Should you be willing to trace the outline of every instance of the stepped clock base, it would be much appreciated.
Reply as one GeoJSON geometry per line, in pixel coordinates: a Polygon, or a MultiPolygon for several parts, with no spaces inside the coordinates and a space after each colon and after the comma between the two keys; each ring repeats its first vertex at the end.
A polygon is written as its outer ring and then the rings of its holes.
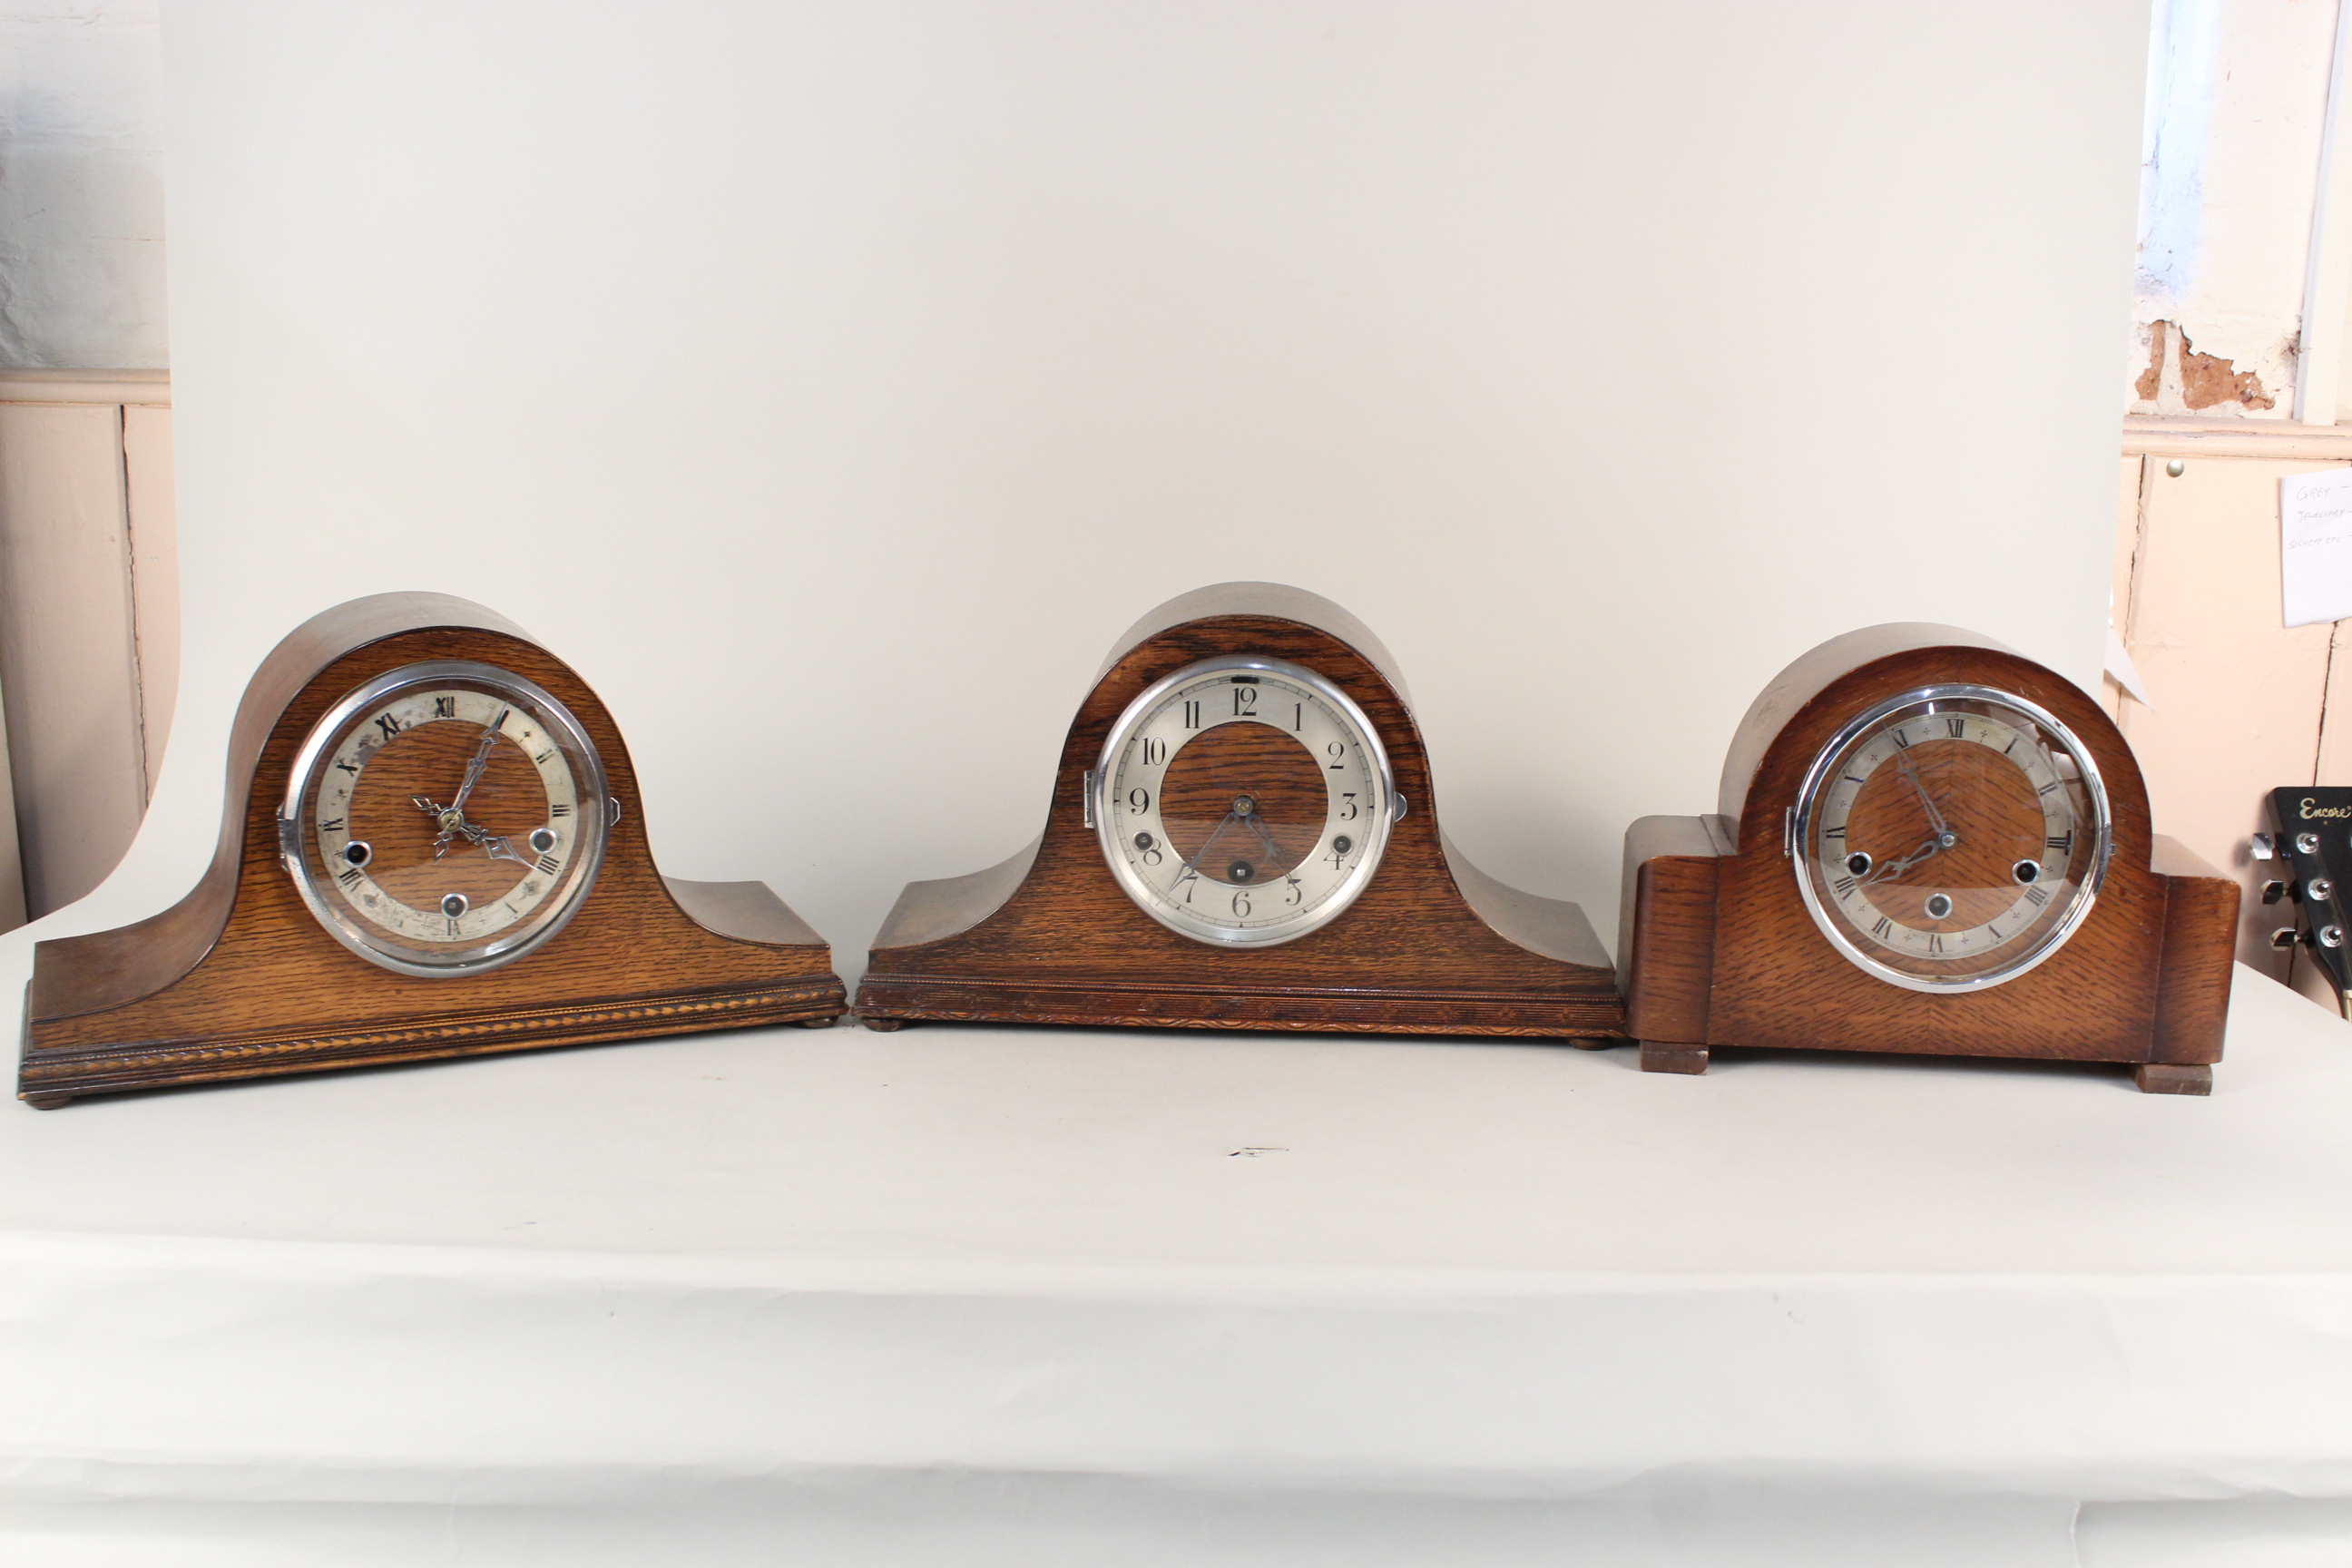
{"type": "Polygon", "coordinates": [[[797,984],[619,999],[541,1011],[481,1011],[369,1026],[292,1029],[203,1038],[135,1040],[69,1049],[27,1048],[20,1073],[19,1098],[37,1109],[53,1109],[82,1095],[173,1087],[219,1080],[615,1041],[637,1037],[786,1024],[827,1026],[846,1008],[842,983],[828,973],[797,984]]]}

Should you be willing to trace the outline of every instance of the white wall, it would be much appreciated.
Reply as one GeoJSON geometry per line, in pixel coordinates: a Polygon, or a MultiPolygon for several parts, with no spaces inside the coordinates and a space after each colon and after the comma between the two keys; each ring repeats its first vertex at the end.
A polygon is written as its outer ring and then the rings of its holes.
{"type": "Polygon", "coordinates": [[[656,848],[674,875],[763,877],[834,940],[849,971],[903,880],[976,870],[1037,830],[1066,721],[1114,634],[1164,596],[1233,576],[1296,582],[1345,603],[1386,638],[1410,674],[1454,835],[1492,872],[1613,921],[1622,830],[1641,813],[1707,810],[1732,725],[1772,669],[1855,624],[1926,617],[1977,626],[2095,684],[2103,644],[2114,460],[2114,345],[2126,325],[2147,10],[2138,4],[1679,5],[1242,4],[731,5],[675,14],[551,4],[328,6],[212,1],[173,12],[166,30],[175,393],[188,652],[173,743],[142,840],[108,889],[36,931],[106,925],[177,896],[209,846],[227,716],[257,660],[296,621],[350,595],[405,586],[467,593],[524,622],[575,664],[615,709],[644,776],[656,848]],[[2035,409],[1964,395],[1939,317],[1958,298],[2035,352],[2035,409]]]}
{"type": "Polygon", "coordinates": [[[2337,0],[2156,0],[2144,135],[2140,259],[2135,292],[2134,334],[2126,371],[2130,407],[2137,413],[2292,419],[2306,274],[2325,129],[2337,0]]]}
{"type": "Polygon", "coordinates": [[[0,0],[0,368],[159,368],[166,364],[161,64],[156,0],[0,0]]]}

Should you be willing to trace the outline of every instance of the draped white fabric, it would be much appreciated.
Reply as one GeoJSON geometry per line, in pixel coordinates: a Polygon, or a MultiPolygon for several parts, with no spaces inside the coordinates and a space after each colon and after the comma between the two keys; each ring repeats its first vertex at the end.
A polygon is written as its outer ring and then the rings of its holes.
{"type": "Polygon", "coordinates": [[[2352,1036],[2302,999],[2243,972],[2213,1098],[2142,1097],[2117,1073],[2078,1068],[1735,1055],[1698,1079],[1638,1074],[1629,1055],[1531,1046],[956,1028],[753,1032],[97,1102],[0,1117],[0,1559],[15,1563],[565,1562],[1221,1562],[2098,1563],[2330,1540],[2352,1520],[2352,1036]]]}

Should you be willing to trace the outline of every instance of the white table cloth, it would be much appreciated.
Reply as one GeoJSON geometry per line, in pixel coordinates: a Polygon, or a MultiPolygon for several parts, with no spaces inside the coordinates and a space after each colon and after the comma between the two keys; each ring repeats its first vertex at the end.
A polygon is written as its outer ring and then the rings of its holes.
{"type": "Polygon", "coordinates": [[[1728,1053],[1701,1079],[1638,1073],[1631,1052],[1395,1039],[951,1027],[758,1031],[82,1102],[51,1113],[0,1109],[0,1561],[10,1564],[1541,1563],[2028,1564],[2341,1562],[2352,1541],[2352,1029],[2243,970],[2211,1099],[2142,1096],[2111,1068],[1728,1053]]]}

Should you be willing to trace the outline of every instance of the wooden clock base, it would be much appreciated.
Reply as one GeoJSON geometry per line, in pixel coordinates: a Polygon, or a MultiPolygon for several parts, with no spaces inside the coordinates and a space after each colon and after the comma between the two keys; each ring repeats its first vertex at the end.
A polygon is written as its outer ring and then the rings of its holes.
{"type": "MultiPolygon", "coordinates": [[[[2132,1066],[2134,1083],[2144,1092],[2210,1096],[2213,1080],[2210,1064],[2142,1063],[2132,1066]]],[[[1642,1071],[1696,1075],[1706,1072],[1711,1054],[1707,1047],[1682,1046],[1645,1041],[1640,1043],[1640,1065],[1642,1071]]]]}
{"type": "MultiPolygon", "coordinates": [[[[830,972],[830,948],[761,882],[694,883],[664,878],[660,884],[677,909],[680,949],[704,948],[725,967],[758,966],[761,977],[599,996],[574,984],[569,1004],[432,1007],[436,981],[409,979],[409,1005],[372,1021],[282,992],[275,1007],[257,995],[245,1025],[192,1035],[173,1029],[175,1005],[166,999],[60,1017],[46,1015],[71,1005],[75,980],[131,945],[122,942],[156,922],[38,945],[35,981],[26,988],[28,1037],[20,1071],[19,1099],[37,1109],[55,1109],[79,1096],[221,1080],[780,1024],[829,1026],[846,1007],[844,984],[830,972]]],[[[332,967],[365,963],[331,944],[319,956],[332,967]]]]}
{"type": "Polygon", "coordinates": [[[985,921],[1029,876],[1038,851],[1034,845],[1011,861],[974,877],[909,886],[876,942],[871,968],[858,991],[857,1016],[867,1028],[888,1031],[919,1020],[1126,1026],[1589,1038],[1574,1044],[1613,1045],[1622,1014],[1601,947],[1578,906],[1486,884],[1504,897],[1473,906],[1517,952],[1520,963],[1498,963],[1488,984],[1471,973],[1449,974],[1444,952],[1393,960],[1356,984],[1315,984],[1307,973],[1267,979],[1263,954],[1216,952],[1138,921],[1130,937],[1162,948],[1161,964],[1178,974],[1141,980],[1020,953],[1012,944],[974,952],[925,942],[926,932],[943,925],[959,931],[985,921]]]}

